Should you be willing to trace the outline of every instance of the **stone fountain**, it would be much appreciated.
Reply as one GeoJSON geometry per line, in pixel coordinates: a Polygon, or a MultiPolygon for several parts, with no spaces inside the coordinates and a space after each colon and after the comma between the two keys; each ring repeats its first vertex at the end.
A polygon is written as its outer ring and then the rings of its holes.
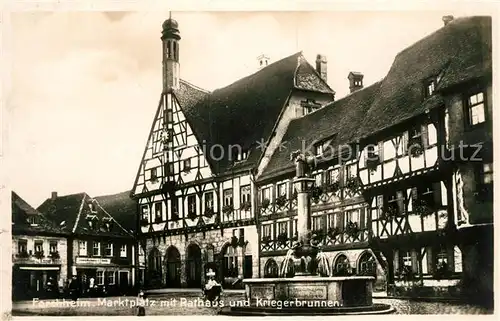
{"type": "Polygon", "coordinates": [[[315,158],[303,154],[298,151],[291,154],[291,160],[295,162],[296,168],[296,175],[293,182],[297,193],[298,220],[297,224],[298,240],[287,253],[279,273],[279,278],[244,279],[245,291],[245,301],[241,304],[236,303],[232,306],[223,308],[220,314],[241,316],[250,315],[305,315],[320,314],[335,315],[358,314],[377,314],[390,313],[395,310],[389,305],[383,304],[373,304],[372,299],[372,284],[376,278],[369,276],[332,277],[326,256],[317,244],[311,232],[311,217],[310,192],[315,182],[311,175],[316,163],[315,158]]]}

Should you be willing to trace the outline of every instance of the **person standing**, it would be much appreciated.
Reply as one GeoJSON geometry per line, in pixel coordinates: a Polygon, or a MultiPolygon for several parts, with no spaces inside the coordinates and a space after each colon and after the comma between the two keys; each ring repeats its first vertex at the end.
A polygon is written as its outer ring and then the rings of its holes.
{"type": "Polygon", "coordinates": [[[80,287],[76,276],[73,276],[70,282],[69,287],[70,292],[70,296],[73,301],[77,301],[79,297],[80,287]]]}

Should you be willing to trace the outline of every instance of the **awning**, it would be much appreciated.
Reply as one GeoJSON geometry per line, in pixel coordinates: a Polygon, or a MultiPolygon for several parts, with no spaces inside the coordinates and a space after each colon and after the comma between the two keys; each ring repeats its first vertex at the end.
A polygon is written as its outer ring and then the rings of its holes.
{"type": "Polygon", "coordinates": [[[60,270],[60,267],[54,266],[45,267],[37,266],[32,266],[34,267],[28,266],[23,266],[18,268],[21,270],[60,270]]]}

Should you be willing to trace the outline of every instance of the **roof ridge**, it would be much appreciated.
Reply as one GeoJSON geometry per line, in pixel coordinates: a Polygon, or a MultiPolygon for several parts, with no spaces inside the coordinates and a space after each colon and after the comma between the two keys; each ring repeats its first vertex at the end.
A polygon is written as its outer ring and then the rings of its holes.
{"type": "Polygon", "coordinates": [[[82,210],[83,208],[85,197],[85,196],[89,196],[84,192],[83,195],[79,210],[78,214],[73,227],[72,229],[72,233],[75,233],[77,227],[80,219],[82,210]]]}

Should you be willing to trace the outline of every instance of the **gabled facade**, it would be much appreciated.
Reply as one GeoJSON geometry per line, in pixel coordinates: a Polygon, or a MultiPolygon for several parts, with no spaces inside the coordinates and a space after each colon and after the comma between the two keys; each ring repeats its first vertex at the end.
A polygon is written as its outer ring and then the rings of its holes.
{"type": "Polygon", "coordinates": [[[12,208],[12,247],[13,251],[12,262],[12,300],[50,297],[54,298],[58,290],[62,288],[67,277],[67,239],[68,233],[49,220],[42,214],[33,208],[13,191],[11,196],[12,208]]]}
{"type": "Polygon", "coordinates": [[[237,284],[240,278],[258,276],[258,236],[255,218],[255,195],[254,172],[260,162],[270,156],[277,140],[271,134],[283,135],[290,121],[314,110],[333,100],[334,93],[311,65],[298,53],[263,67],[259,71],[211,93],[178,78],[179,60],[178,52],[180,37],[177,22],[169,18],[163,25],[163,49],[164,87],[131,195],[137,201],[139,240],[141,248],[146,254],[146,284],[151,287],[200,286],[208,268],[215,269],[218,278],[227,285],[237,284]]]}
{"type": "Polygon", "coordinates": [[[104,208],[100,204],[98,200],[84,193],[61,196],[54,192],[51,198],[46,199],[37,209],[67,233],[67,255],[68,277],[76,276],[81,285],[81,295],[89,295],[125,293],[133,290],[135,283],[135,267],[136,263],[135,250],[136,244],[133,232],[124,229],[116,219],[104,208]],[[90,288],[92,277],[94,281],[95,288],[90,288]]]}

